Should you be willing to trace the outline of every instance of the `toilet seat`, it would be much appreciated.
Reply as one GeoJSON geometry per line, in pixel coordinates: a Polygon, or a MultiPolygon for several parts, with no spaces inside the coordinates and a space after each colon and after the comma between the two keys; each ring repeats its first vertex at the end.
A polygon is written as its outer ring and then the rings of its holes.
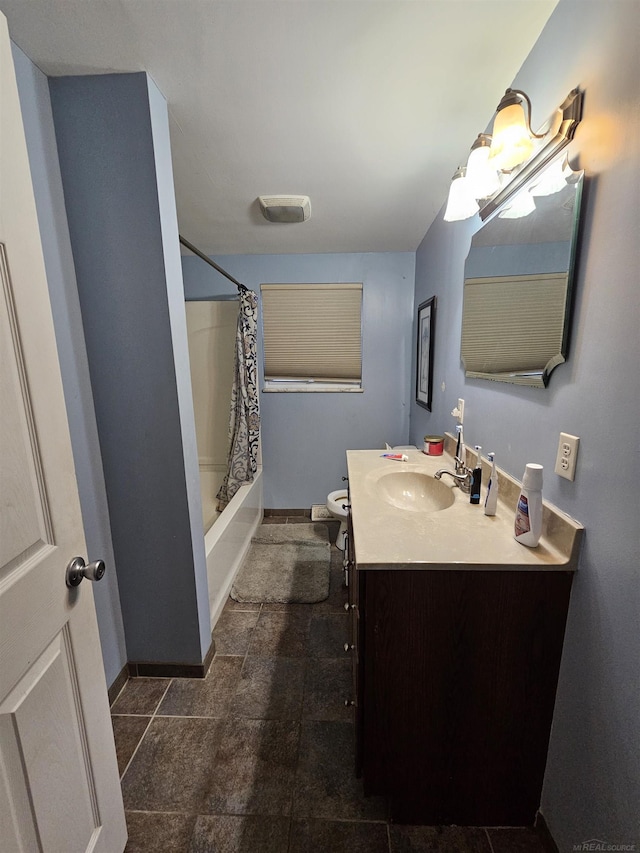
{"type": "Polygon", "coordinates": [[[330,512],[338,517],[347,519],[347,510],[342,507],[348,500],[348,491],[345,489],[340,489],[332,492],[328,495],[326,505],[330,512]]]}

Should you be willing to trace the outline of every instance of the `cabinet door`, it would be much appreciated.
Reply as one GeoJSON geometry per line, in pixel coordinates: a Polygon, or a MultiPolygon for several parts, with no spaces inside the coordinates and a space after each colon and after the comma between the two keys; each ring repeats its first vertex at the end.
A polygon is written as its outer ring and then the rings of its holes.
{"type": "Polygon", "coordinates": [[[393,820],[402,823],[477,825],[532,825],[540,800],[571,582],[570,573],[523,571],[375,571],[367,573],[366,599],[360,603],[365,625],[363,773],[366,793],[388,793],[393,820]]]}
{"type": "Polygon", "coordinates": [[[349,615],[350,623],[349,641],[352,658],[352,694],[354,702],[355,744],[355,772],[359,778],[362,773],[362,724],[363,706],[361,670],[362,652],[360,610],[360,586],[362,582],[361,573],[357,569],[355,546],[350,514],[348,520],[348,536],[346,558],[348,562],[349,583],[348,590],[349,615]]]}

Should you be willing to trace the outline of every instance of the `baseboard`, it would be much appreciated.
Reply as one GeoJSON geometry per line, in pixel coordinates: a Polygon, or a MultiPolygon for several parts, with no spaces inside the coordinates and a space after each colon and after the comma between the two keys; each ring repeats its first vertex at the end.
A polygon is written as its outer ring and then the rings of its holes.
{"type": "Polygon", "coordinates": [[[215,644],[212,636],[210,646],[201,664],[191,664],[175,662],[133,661],[128,662],[126,669],[129,678],[142,677],[175,678],[205,678],[208,672],[215,653],[215,644]]]}
{"type": "Polygon", "coordinates": [[[535,818],[534,827],[547,853],[559,853],[559,849],[547,825],[544,817],[540,811],[538,811],[535,818]]]}
{"type": "Polygon", "coordinates": [[[111,706],[121,691],[129,676],[128,662],[124,666],[108,689],[108,694],[109,706],[111,706]]]}

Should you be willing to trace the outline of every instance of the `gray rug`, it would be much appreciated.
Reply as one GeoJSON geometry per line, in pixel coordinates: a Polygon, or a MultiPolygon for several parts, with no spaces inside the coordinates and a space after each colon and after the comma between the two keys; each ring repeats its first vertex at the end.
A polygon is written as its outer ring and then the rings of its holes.
{"type": "Polygon", "coordinates": [[[260,526],[252,541],[247,557],[234,582],[231,592],[231,598],[240,603],[273,602],[315,603],[326,599],[329,593],[330,573],[330,546],[327,526],[323,524],[265,524],[260,526]]]}

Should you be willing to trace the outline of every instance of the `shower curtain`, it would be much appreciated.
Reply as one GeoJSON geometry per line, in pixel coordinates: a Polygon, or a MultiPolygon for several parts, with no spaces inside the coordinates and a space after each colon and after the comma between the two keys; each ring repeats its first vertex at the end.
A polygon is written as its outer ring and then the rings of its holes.
{"type": "Polygon", "coordinates": [[[235,363],[234,379],[232,389],[229,431],[229,452],[227,470],[221,487],[217,494],[217,508],[221,512],[243,484],[252,482],[257,469],[257,457],[259,438],[259,404],[257,386],[256,344],[257,330],[257,294],[243,287],[240,290],[240,300],[236,338],[235,363]]]}

